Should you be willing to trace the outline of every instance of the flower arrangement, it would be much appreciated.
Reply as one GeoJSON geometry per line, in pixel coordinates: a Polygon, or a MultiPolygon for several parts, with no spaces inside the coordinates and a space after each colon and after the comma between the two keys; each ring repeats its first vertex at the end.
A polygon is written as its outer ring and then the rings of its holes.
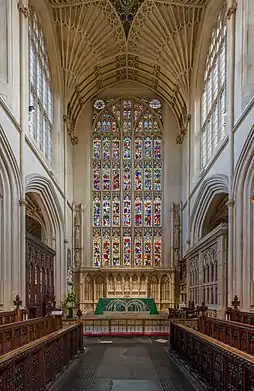
{"type": "Polygon", "coordinates": [[[74,305],[76,301],[76,295],[73,289],[72,290],[72,291],[68,293],[66,300],[67,305],[68,304],[72,304],[74,305]]]}

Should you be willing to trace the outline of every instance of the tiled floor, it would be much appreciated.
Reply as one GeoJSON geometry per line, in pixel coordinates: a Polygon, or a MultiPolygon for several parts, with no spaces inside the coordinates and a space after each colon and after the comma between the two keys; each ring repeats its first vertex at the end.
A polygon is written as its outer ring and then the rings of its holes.
{"type": "Polygon", "coordinates": [[[149,338],[125,338],[103,339],[91,338],[85,340],[85,347],[84,352],[56,382],[50,391],[126,391],[130,390],[137,391],[197,391],[197,385],[192,382],[189,377],[184,375],[168,354],[168,344],[166,340],[160,339],[156,341],[149,338]]]}

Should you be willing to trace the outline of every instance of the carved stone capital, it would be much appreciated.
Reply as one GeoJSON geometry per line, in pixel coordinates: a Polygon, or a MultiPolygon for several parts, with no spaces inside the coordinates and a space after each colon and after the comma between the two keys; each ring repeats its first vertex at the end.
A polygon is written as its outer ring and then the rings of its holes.
{"type": "Polygon", "coordinates": [[[28,204],[28,203],[25,199],[21,198],[19,201],[20,206],[27,206],[28,204]]]}
{"type": "Polygon", "coordinates": [[[228,8],[227,13],[227,19],[230,19],[232,15],[236,13],[237,7],[237,1],[235,0],[233,0],[231,6],[228,8]]]}
{"type": "Polygon", "coordinates": [[[229,207],[234,207],[235,203],[235,200],[233,199],[229,199],[226,204],[228,208],[229,207]]]}
{"type": "Polygon", "coordinates": [[[26,6],[20,1],[17,5],[17,7],[19,11],[19,12],[23,14],[25,18],[28,18],[29,16],[29,8],[26,6]]]}

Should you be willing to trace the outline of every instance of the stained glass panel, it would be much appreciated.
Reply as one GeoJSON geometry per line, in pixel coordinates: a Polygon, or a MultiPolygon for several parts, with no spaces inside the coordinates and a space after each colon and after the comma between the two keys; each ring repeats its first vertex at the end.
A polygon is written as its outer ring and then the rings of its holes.
{"type": "Polygon", "coordinates": [[[134,253],[135,265],[137,266],[141,266],[142,264],[142,252],[143,254],[142,247],[142,239],[141,235],[137,237],[135,237],[134,244],[134,253]]]}
{"type": "Polygon", "coordinates": [[[103,100],[99,99],[95,101],[94,104],[94,108],[98,109],[99,110],[103,109],[105,106],[105,102],[103,100]]]}
{"type": "Polygon", "coordinates": [[[93,144],[93,158],[96,159],[101,159],[101,140],[99,139],[94,139],[93,144]]]}
{"type": "Polygon", "coordinates": [[[154,239],[154,260],[155,266],[159,266],[161,264],[161,260],[162,244],[161,237],[159,236],[155,236],[154,239]]]}
{"type": "Polygon", "coordinates": [[[150,137],[146,137],[145,140],[145,158],[147,159],[151,159],[152,157],[152,138],[150,137]]]}
{"type": "Polygon", "coordinates": [[[152,200],[151,195],[147,195],[145,196],[144,207],[144,225],[147,227],[151,227],[152,225],[152,200]]]}
{"type": "Polygon", "coordinates": [[[94,238],[93,236],[93,262],[95,267],[100,267],[101,263],[101,238],[98,234],[95,234],[94,238]]]}
{"type": "Polygon", "coordinates": [[[151,266],[152,262],[152,235],[148,233],[145,235],[144,242],[144,265],[147,266],[151,266]]]}
{"type": "Polygon", "coordinates": [[[131,226],[131,199],[129,195],[127,195],[124,197],[123,210],[123,225],[127,227],[131,226]]]}
{"type": "Polygon", "coordinates": [[[126,159],[131,159],[131,138],[127,137],[125,137],[124,140],[124,149],[123,158],[126,159]]]}
{"type": "Polygon", "coordinates": [[[120,157],[120,140],[118,139],[113,139],[112,144],[112,159],[119,159],[120,157]]]}
{"type": "Polygon", "coordinates": [[[94,266],[146,266],[157,267],[161,265],[162,259],[162,239],[161,241],[163,173],[162,148],[161,115],[160,111],[161,105],[160,101],[154,100],[150,101],[130,99],[104,100],[96,100],[94,105],[93,148],[92,186],[93,194],[93,260],[94,266]]]}
{"type": "Polygon", "coordinates": [[[103,201],[102,209],[103,209],[102,217],[103,219],[103,226],[105,227],[109,227],[110,225],[110,211],[111,207],[110,202],[110,196],[106,195],[105,194],[103,201]]]}
{"type": "Polygon", "coordinates": [[[101,189],[100,183],[101,179],[101,170],[100,165],[97,165],[93,170],[93,190],[96,191],[100,191],[101,189]]]}
{"type": "Polygon", "coordinates": [[[102,251],[103,259],[103,266],[109,266],[110,264],[110,238],[109,234],[106,234],[103,238],[103,247],[102,251]]]}
{"type": "Polygon", "coordinates": [[[102,147],[103,155],[103,159],[110,159],[110,139],[109,137],[105,137],[103,140],[102,147]]]}
{"type": "Polygon", "coordinates": [[[125,164],[123,168],[123,189],[129,191],[127,190],[131,190],[131,164],[125,164]]]}
{"type": "Polygon", "coordinates": [[[154,201],[154,226],[161,226],[161,198],[158,196],[157,196],[154,201]]]}
{"type": "Polygon", "coordinates": [[[130,266],[131,264],[131,255],[132,245],[131,247],[132,240],[130,234],[131,233],[125,233],[123,237],[123,264],[126,266],[130,266]]]}
{"type": "Polygon", "coordinates": [[[157,191],[161,191],[162,189],[162,171],[161,167],[157,166],[155,166],[154,171],[154,190],[157,191]]]}
{"type": "Polygon", "coordinates": [[[107,164],[103,166],[103,190],[108,191],[110,190],[110,176],[111,172],[110,168],[110,164],[107,164]]]}
{"type": "Polygon", "coordinates": [[[136,138],[134,144],[135,142],[135,148],[134,146],[135,154],[135,158],[138,159],[142,159],[142,139],[140,138],[136,138]]]}
{"type": "Polygon", "coordinates": [[[154,141],[154,159],[161,159],[161,154],[162,144],[162,140],[159,138],[155,138],[154,141]]]}
{"type": "Polygon", "coordinates": [[[96,227],[100,227],[101,223],[101,206],[100,201],[98,197],[96,197],[93,202],[93,226],[96,227]]]}
{"type": "Polygon", "coordinates": [[[140,197],[136,197],[135,202],[135,226],[139,227],[142,226],[142,199],[140,197]]]}
{"type": "Polygon", "coordinates": [[[121,226],[120,225],[120,196],[118,195],[116,195],[113,200],[112,209],[112,226],[117,227],[121,226]]]}
{"type": "Polygon", "coordinates": [[[119,236],[114,236],[112,240],[112,254],[113,266],[119,266],[120,264],[120,241],[119,236]]]}
{"type": "Polygon", "coordinates": [[[145,164],[144,175],[144,190],[147,191],[151,191],[152,189],[152,166],[150,162],[146,162],[145,164]]]}
{"type": "Polygon", "coordinates": [[[135,190],[140,191],[142,190],[142,167],[141,165],[137,165],[135,169],[135,182],[134,186],[135,190]]]}
{"type": "Polygon", "coordinates": [[[112,190],[115,191],[119,191],[120,189],[120,168],[116,166],[112,170],[112,190]]]}

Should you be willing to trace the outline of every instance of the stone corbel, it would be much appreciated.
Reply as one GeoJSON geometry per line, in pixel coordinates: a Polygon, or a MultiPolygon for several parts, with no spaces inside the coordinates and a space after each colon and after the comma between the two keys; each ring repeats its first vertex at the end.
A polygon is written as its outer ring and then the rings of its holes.
{"type": "Polygon", "coordinates": [[[64,124],[65,122],[67,132],[70,137],[72,145],[74,145],[78,144],[78,139],[74,134],[74,126],[73,122],[69,116],[68,115],[64,115],[63,118],[64,124]]]}
{"type": "Polygon", "coordinates": [[[233,0],[231,6],[228,8],[227,13],[227,19],[230,19],[232,15],[236,13],[237,7],[237,1],[235,0],[233,0]]]}
{"type": "Polygon", "coordinates": [[[182,144],[185,136],[188,130],[189,124],[191,119],[191,115],[189,113],[185,113],[178,119],[180,129],[180,133],[177,137],[176,142],[178,144],[182,144]]]}

